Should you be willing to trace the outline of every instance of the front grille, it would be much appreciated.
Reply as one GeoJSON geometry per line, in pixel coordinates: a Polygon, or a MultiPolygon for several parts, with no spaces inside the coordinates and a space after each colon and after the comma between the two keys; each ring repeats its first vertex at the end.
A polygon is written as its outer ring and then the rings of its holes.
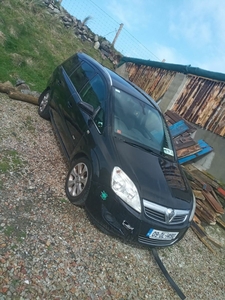
{"type": "Polygon", "coordinates": [[[145,214],[149,217],[153,219],[155,219],[161,222],[164,222],[165,220],[165,214],[160,212],[158,212],[152,209],[145,207],[145,214]]]}
{"type": "Polygon", "coordinates": [[[143,236],[139,236],[138,239],[139,242],[143,244],[145,244],[151,246],[157,247],[164,246],[162,247],[167,246],[174,244],[178,239],[177,238],[173,240],[159,240],[150,238],[143,236]]]}
{"type": "Polygon", "coordinates": [[[189,210],[181,210],[175,209],[173,210],[169,208],[150,202],[146,200],[143,200],[144,208],[145,215],[150,218],[159,222],[166,224],[180,224],[184,222],[187,218],[189,214],[189,210]]]}

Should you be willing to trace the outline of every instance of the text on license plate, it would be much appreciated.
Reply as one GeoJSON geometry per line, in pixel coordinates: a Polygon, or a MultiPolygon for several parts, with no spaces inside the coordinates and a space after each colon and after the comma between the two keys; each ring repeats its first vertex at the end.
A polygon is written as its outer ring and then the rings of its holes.
{"type": "Polygon", "coordinates": [[[171,232],[163,231],[152,229],[150,229],[148,233],[147,232],[146,236],[153,239],[164,240],[171,240],[175,239],[179,232],[171,232]]]}

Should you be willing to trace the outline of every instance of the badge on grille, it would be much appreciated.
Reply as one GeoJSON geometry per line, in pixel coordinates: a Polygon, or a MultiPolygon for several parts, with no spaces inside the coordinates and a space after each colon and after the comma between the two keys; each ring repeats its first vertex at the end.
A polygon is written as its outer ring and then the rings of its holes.
{"type": "Polygon", "coordinates": [[[165,222],[168,224],[172,221],[175,215],[175,213],[173,209],[167,209],[165,215],[165,222]]]}

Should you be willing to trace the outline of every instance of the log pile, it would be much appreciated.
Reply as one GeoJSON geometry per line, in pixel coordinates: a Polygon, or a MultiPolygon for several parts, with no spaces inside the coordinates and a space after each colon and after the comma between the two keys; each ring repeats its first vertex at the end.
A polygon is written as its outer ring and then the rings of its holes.
{"type": "Polygon", "coordinates": [[[172,110],[167,110],[164,115],[167,123],[169,127],[174,143],[178,158],[180,165],[197,159],[213,151],[213,148],[209,145],[203,140],[198,140],[196,143],[191,136],[196,130],[196,129],[192,124],[188,122],[172,110]]]}
{"type": "Polygon", "coordinates": [[[196,210],[194,218],[191,227],[200,240],[213,252],[215,253],[209,242],[213,243],[216,247],[223,247],[220,243],[207,235],[204,229],[204,225],[213,225],[217,224],[225,230],[225,190],[216,180],[209,177],[209,175],[199,170],[191,165],[187,165],[184,169],[191,186],[196,199],[196,210]]]}
{"type": "MultiPolygon", "coordinates": [[[[211,178],[205,173],[200,171],[190,164],[186,164],[184,169],[189,181],[196,199],[196,212],[191,227],[194,232],[201,241],[207,246],[210,251],[215,252],[211,244],[217,247],[222,247],[221,243],[215,240],[206,234],[205,225],[219,225],[225,230],[225,217],[224,213],[225,203],[225,190],[216,180],[211,178]]],[[[202,140],[196,142],[192,139],[191,135],[196,131],[195,127],[173,111],[167,110],[165,113],[165,118],[169,127],[174,143],[180,165],[193,161],[210,152],[214,149],[202,140]]]]}
{"type": "MultiPolygon", "coordinates": [[[[22,92],[21,91],[19,87],[13,87],[13,86],[10,82],[6,82],[4,83],[0,83],[0,92],[5,93],[7,93],[10,98],[16,100],[18,100],[34,104],[34,105],[38,105],[38,98],[30,94],[26,94],[22,92]]],[[[30,90],[25,90],[28,91],[30,90]]]]}

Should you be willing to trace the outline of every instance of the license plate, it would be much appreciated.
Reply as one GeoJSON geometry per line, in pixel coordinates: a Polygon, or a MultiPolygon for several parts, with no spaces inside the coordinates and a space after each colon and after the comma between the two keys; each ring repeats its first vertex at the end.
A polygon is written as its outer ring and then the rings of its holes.
{"type": "Polygon", "coordinates": [[[179,232],[171,232],[163,231],[152,229],[150,229],[148,233],[147,232],[146,236],[152,239],[163,240],[172,240],[176,238],[179,232]]]}

